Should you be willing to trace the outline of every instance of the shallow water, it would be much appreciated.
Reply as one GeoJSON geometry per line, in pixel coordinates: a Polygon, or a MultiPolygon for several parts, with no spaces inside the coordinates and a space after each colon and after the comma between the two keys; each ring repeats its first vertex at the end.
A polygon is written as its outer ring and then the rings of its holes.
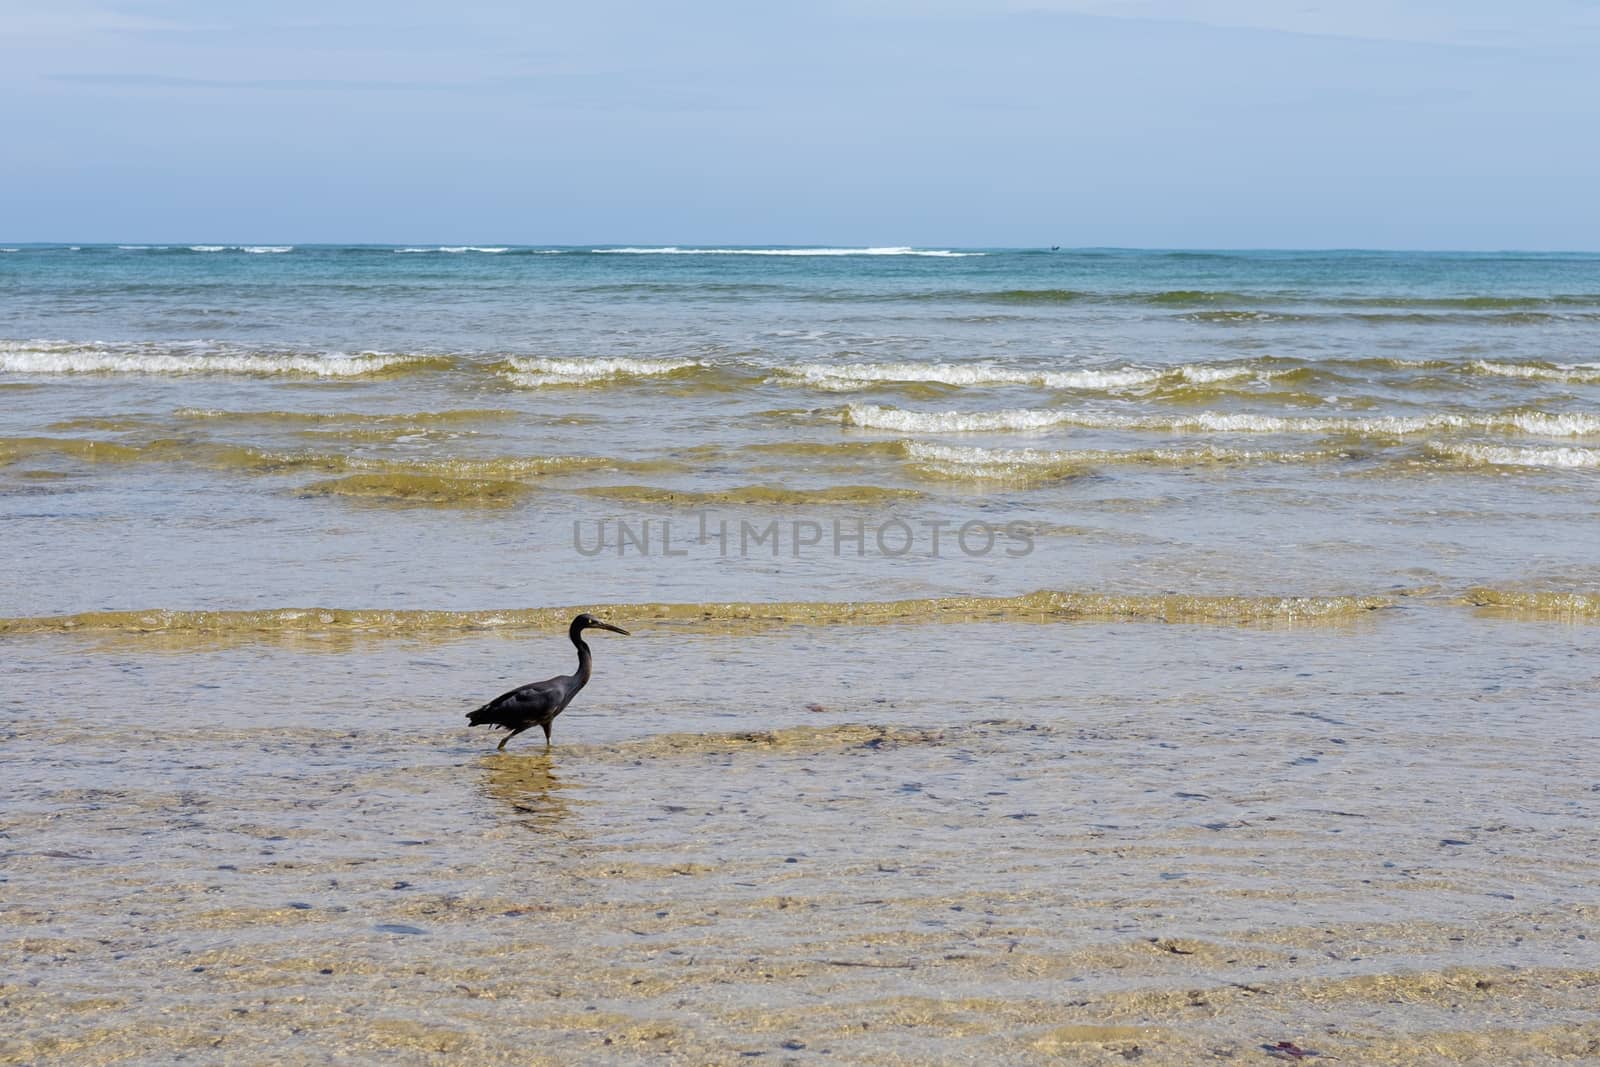
{"type": "Polygon", "coordinates": [[[1270,1061],[1282,1041],[1344,1063],[1543,1063],[1600,1057],[1595,745],[1600,568],[1593,549],[1600,428],[1600,258],[1122,253],[825,256],[447,253],[32,248],[0,259],[0,512],[10,565],[0,571],[0,928],[0,1062],[327,1061],[1033,1063],[1270,1061]],[[464,712],[513,684],[571,668],[563,621],[593,608],[635,633],[595,636],[596,678],[555,726],[555,749],[465,729],[464,712]]]}
{"type": "Polygon", "coordinates": [[[1163,1063],[1250,1054],[1282,1039],[1352,1062],[1520,1062],[1594,1052],[1599,784],[1592,774],[1594,666],[1587,628],[1480,617],[1466,607],[1419,605],[1335,625],[1272,627],[1096,622],[788,627],[735,635],[670,624],[604,645],[598,679],[557,725],[555,750],[525,744],[502,756],[454,725],[466,691],[520,679],[529,663],[561,660],[560,636],[109,648],[95,669],[93,725],[44,711],[82,702],[83,646],[55,634],[7,639],[28,704],[13,698],[6,748],[6,920],[19,952],[3,993],[10,1059],[67,1053],[87,1063],[175,1048],[207,1061],[438,1052],[514,1062],[660,1058],[723,1063],[747,1053],[860,1062],[1049,1062],[1062,1053],[1109,1061],[1137,1046],[1163,1063]]]}

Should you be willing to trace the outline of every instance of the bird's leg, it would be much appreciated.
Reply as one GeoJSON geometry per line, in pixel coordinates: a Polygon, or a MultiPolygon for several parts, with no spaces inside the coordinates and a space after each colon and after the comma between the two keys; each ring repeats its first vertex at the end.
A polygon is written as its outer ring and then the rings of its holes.
{"type": "Polygon", "coordinates": [[[523,729],[512,729],[507,734],[505,738],[501,741],[497,747],[497,751],[504,751],[506,746],[509,741],[520,733],[523,729]]]}
{"type": "Polygon", "coordinates": [[[551,747],[551,725],[549,722],[541,723],[546,739],[547,744],[546,746],[548,752],[551,747]]]}

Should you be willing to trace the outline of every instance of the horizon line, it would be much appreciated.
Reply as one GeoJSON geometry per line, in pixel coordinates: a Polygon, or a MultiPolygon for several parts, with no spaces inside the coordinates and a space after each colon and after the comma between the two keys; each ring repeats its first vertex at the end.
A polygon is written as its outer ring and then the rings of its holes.
{"type": "Polygon", "coordinates": [[[798,243],[772,242],[741,243],[708,241],[694,242],[542,242],[435,240],[409,241],[248,240],[128,239],[6,241],[0,237],[0,247],[43,249],[119,248],[126,245],[128,250],[169,250],[220,247],[225,249],[278,247],[301,248],[407,248],[411,247],[454,248],[554,249],[569,250],[634,248],[671,249],[711,252],[721,249],[750,250],[768,249],[834,249],[866,252],[873,249],[902,248],[919,251],[1066,252],[1275,253],[1366,253],[1512,255],[1600,255],[1600,249],[1511,247],[1504,248],[1372,246],[1313,246],[1018,245],[798,243]]]}

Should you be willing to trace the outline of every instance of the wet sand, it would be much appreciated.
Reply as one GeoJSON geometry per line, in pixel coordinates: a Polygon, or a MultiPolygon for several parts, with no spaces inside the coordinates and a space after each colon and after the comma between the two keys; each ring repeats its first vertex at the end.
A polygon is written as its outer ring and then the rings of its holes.
{"type": "Polygon", "coordinates": [[[1562,622],[1465,605],[1406,606],[1306,625],[1115,621],[763,626],[743,634],[671,619],[596,645],[597,677],[556,725],[553,752],[522,736],[497,755],[494,735],[463,727],[474,698],[567,665],[571,647],[550,632],[183,638],[42,633],[5,638],[12,687],[0,753],[0,920],[9,959],[0,980],[0,1062],[797,1063],[1265,1063],[1315,1051],[1313,1063],[1573,1063],[1600,1057],[1600,777],[1595,770],[1593,621],[1562,622]]]}

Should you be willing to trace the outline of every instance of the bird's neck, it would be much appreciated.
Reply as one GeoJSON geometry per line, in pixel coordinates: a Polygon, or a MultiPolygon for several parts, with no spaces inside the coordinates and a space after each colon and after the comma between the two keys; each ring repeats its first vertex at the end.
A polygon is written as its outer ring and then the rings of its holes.
{"type": "Polygon", "coordinates": [[[570,637],[577,650],[579,659],[579,665],[576,677],[581,685],[585,683],[590,679],[592,671],[592,656],[590,648],[580,635],[581,631],[575,628],[570,631],[570,637]]]}

